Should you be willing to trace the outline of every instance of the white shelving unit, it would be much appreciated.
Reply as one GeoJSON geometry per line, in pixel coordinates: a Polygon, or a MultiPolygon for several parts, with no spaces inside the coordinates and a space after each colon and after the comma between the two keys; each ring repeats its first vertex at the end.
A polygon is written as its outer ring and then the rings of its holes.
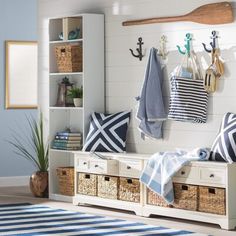
{"type": "MultiPolygon", "coordinates": [[[[50,19],[49,24],[49,108],[49,137],[51,142],[54,138],[56,132],[65,130],[67,127],[82,132],[83,136],[83,144],[88,132],[90,115],[95,111],[98,112],[104,112],[104,15],[100,14],[82,14],[74,16],[54,19],[50,19]],[[82,71],[66,73],[59,73],[57,67],[55,52],[55,46],[65,44],[79,44],[82,46],[83,56],[83,67],[82,71]],[[83,107],[56,107],[56,102],[58,89],[58,85],[66,75],[75,86],[83,86],[83,107]],[[81,29],[78,39],[68,40],[68,33],[77,28],[81,29]],[[63,40],[59,40],[59,34],[63,33],[63,40]]],[[[56,174],[56,168],[64,166],[74,166],[74,156],[71,151],[57,150],[50,149],[49,158],[49,199],[72,202],[72,197],[64,196],[59,193],[58,182],[56,174]]]]}

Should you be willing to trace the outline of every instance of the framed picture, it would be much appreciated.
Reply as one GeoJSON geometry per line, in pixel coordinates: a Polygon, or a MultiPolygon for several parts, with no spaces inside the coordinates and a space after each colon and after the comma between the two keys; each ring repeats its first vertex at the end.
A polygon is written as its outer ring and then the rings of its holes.
{"type": "Polygon", "coordinates": [[[6,94],[5,103],[7,109],[36,109],[38,101],[37,90],[37,61],[38,57],[37,42],[33,41],[6,41],[6,87],[5,96],[6,94]]]}

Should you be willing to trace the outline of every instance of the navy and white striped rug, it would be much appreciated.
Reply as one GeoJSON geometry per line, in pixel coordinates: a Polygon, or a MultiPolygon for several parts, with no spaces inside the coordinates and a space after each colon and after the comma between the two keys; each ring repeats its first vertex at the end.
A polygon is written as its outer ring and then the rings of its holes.
{"type": "Polygon", "coordinates": [[[19,236],[40,235],[67,235],[77,235],[96,236],[100,235],[138,236],[144,235],[148,236],[155,235],[194,235],[204,235],[182,230],[176,230],[158,226],[149,225],[118,219],[75,212],[59,209],[55,209],[40,205],[32,205],[28,203],[20,203],[18,204],[10,204],[0,205],[0,235],[15,235],[19,236]]]}

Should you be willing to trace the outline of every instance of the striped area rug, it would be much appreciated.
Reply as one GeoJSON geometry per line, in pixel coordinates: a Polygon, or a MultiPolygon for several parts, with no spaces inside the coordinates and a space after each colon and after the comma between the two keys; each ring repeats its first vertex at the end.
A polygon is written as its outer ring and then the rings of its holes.
{"type": "Polygon", "coordinates": [[[156,226],[107,217],[100,216],[83,213],[73,212],[65,210],[49,208],[49,207],[41,205],[32,205],[28,203],[20,203],[18,204],[8,204],[0,205],[0,235],[15,235],[19,236],[40,235],[69,235],[92,236],[105,235],[136,236],[167,235],[190,235],[196,236],[204,235],[182,230],[177,230],[159,226],[156,226]]]}

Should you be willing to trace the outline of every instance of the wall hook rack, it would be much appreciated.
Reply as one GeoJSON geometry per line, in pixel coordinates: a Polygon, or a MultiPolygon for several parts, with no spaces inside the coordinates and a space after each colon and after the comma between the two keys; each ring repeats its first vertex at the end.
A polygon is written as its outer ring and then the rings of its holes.
{"type": "Polygon", "coordinates": [[[138,43],[136,44],[140,47],[136,48],[136,49],[138,53],[139,54],[135,55],[132,49],[129,49],[132,55],[135,57],[139,58],[140,61],[142,61],[142,59],[144,56],[142,53],[142,44],[143,46],[144,42],[142,42],[142,37],[139,37],[138,39],[138,43]]]}
{"type": "Polygon", "coordinates": [[[210,44],[212,49],[209,49],[207,48],[205,43],[202,43],[203,46],[205,51],[209,53],[210,53],[216,49],[217,45],[218,33],[216,31],[212,31],[212,36],[210,38],[212,39],[212,43],[211,41],[210,44]]]}
{"type": "Polygon", "coordinates": [[[177,45],[178,50],[181,54],[185,55],[187,53],[189,57],[190,55],[191,47],[191,43],[193,36],[189,33],[187,33],[186,36],[185,40],[186,42],[185,46],[184,44],[185,49],[184,51],[181,49],[179,45],[177,45]]]}
{"type": "Polygon", "coordinates": [[[163,35],[162,35],[159,42],[160,44],[158,51],[158,55],[162,57],[163,60],[167,59],[168,52],[166,48],[167,38],[167,36],[163,35]]]}

